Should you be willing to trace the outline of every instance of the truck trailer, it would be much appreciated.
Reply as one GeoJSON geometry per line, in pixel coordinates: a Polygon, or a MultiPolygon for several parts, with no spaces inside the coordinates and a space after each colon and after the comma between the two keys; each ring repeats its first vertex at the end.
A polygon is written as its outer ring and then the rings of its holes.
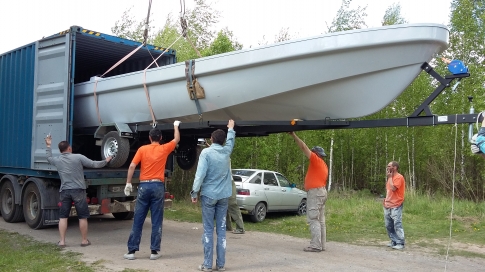
{"type": "MultiPolygon", "coordinates": [[[[77,130],[72,126],[75,107],[74,98],[74,85],[80,82],[85,82],[102,74],[130,52],[141,45],[141,43],[93,31],[77,26],[73,26],[66,30],[44,38],[0,55],[0,124],[4,131],[0,136],[0,212],[6,222],[18,222],[24,220],[31,228],[36,229],[57,224],[59,220],[58,210],[60,179],[55,167],[47,162],[44,138],[49,134],[52,134],[53,155],[58,157],[57,143],[65,139],[71,144],[74,153],[80,153],[94,160],[102,160],[104,154],[112,155],[113,150],[120,144],[130,144],[127,157],[133,156],[138,146],[148,143],[148,132],[152,127],[141,127],[134,132],[118,124],[105,124],[96,133],[100,138],[93,137],[94,132],[81,129],[77,130]],[[103,141],[107,149],[102,150],[103,141]]],[[[111,213],[118,219],[131,219],[133,215],[139,171],[136,171],[133,179],[134,190],[130,196],[126,197],[123,192],[127,173],[128,160],[124,165],[119,165],[115,168],[89,169],[84,170],[90,211],[91,215],[111,213]]],[[[176,62],[176,51],[145,44],[140,50],[105,76],[109,77],[129,73],[145,69],[154,59],[163,54],[157,61],[158,66],[168,65],[176,62]]],[[[172,154],[167,161],[166,176],[170,177],[174,161],[172,154]]],[[[165,141],[173,140],[173,127],[172,133],[165,131],[163,137],[165,141]]],[[[166,207],[171,205],[169,193],[167,193],[166,207]]],[[[75,213],[73,207],[71,215],[75,213]]]]}

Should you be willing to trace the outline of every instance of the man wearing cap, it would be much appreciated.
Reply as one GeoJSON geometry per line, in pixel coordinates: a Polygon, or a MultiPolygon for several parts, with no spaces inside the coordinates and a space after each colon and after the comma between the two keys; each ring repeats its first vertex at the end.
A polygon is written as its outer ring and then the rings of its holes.
{"type": "Polygon", "coordinates": [[[309,160],[310,160],[308,170],[305,179],[304,187],[307,192],[307,219],[310,227],[311,237],[310,246],[304,248],[304,252],[318,252],[325,251],[326,236],[325,213],[325,205],[327,198],[326,184],[328,176],[328,169],[327,165],[323,159],[326,155],[323,148],[319,146],[315,146],[310,150],[306,144],[293,132],[289,132],[290,136],[292,136],[298,146],[309,160]]]}
{"type": "Polygon", "coordinates": [[[124,254],[124,258],[130,260],[135,260],[135,252],[139,250],[143,226],[149,209],[150,210],[152,227],[151,238],[151,251],[150,260],[157,260],[161,255],[159,254],[161,241],[165,193],[165,185],[164,181],[165,167],[168,156],[173,152],[180,139],[179,125],[181,121],[174,121],[174,139],[166,144],[159,143],[162,138],[161,130],[155,128],[149,131],[149,137],[151,144],[145,145],[138,149],[129,167],[128,171],[126,184],[124,192],[126,196],[130,196],[132,191],[132,186],[131,182],[136,166],[141,162],[138,191],[135,208],[134,219],[132,227],[127,244],[128,248],[128,253],[124,254]]]}

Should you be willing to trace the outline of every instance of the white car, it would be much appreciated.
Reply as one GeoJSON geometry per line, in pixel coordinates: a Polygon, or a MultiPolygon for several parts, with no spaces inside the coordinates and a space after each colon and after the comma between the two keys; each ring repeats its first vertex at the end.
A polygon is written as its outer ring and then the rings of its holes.
{"type": "Polygon", "coordinates": [[[253,222],[260,222],[264,220],[267,212],[284,212],[291,211],[295,212],[299,215],[306,215],[306,205],[307,193],[299,189],[280,173],[274,171],[254,169],[233,169],[232,173],[236,186],[237,193],[236,197],[239,208],[248,212],[253,222]]]}

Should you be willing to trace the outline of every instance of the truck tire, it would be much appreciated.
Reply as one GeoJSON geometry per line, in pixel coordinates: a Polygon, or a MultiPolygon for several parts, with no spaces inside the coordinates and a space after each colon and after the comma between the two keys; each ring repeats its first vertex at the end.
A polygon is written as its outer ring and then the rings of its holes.
{"type": "Polygon", "coordinates": [[[15,189],[13,183],[13,181],[7,177],[4,181],[1,187],[0,192],[0,208],[2,216],[6,222],[11,223],[20,222],[24,220],[23,213],[21,205],[15,204],[15,189]]]}
{"type": "Polygon", "coordinates": [[[190,170],[195,164],[197,160],[197,144],[192,144],[184,143],[179,145],[176,152],[176,160],[179,167],[183,170],[190,170]]]}
{"type": "Polygon", "coordinates": [[[118,168],[125,164],[127,160],[129,155],[130,147],[129,140],[126,138],[120,137],[117,131],[111,131],[104,136],[101,147],[101,156],[103,160],[112,155],[113,159],[109,162],[107,166],[111,168],[118,168]]]}
{"type": "Polygon", "coordinates": [[[254,211],[254,212],[250,217],[252,222],[257,223],[262,222],[265,218],[266,217],[267,209],[265,203],[261,202],[260,202],[255,206],[254,211]]]}
{"type": "Polygon", "coordinates": [[[112,213],[112,214],[115,219],[122,220],[129,220],[133,219],[134,215],[134,212],[119,212],[117,213],[112,213]]]}
{"type": "Polygon", "coordinates": [[[42,199],[39,189],[35,183],[31,182],[27,186],[23,194],[22,203],[23,209],[23,213],[26,223],[33,229],[40,229],[45,227],[42,221],[43,215],[43,210],[41,209],[42,199]]]}

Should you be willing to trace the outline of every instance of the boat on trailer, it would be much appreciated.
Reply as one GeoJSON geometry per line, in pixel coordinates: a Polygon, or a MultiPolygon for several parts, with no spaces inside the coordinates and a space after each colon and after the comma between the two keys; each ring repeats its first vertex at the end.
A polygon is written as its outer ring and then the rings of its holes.
{"type": "Polygon", "coordinates": [[[169,123],[179,120],[185,123],[203,120],[221,121],[231,119],[238,121],[249,121],[312,120],[352,118],[361,117],[377,112],[396,99],[419,74],[423,63],[429,61],[448,47],[449,32],[446,26],[437,24],[404,24],[332,33],[201,58],[189,63],[198,81],[205,91],[202,97],[195,99],[187,90],[186,63],[178,63],[141,71],[118,75],[76,84],[74,94],[75,103],[73,123],[75,128],[100,127],[103,123],[135,125],[152,124],[154,119],[158,124],[169,123]],[[148,88],[145,92],[144,82],[148,88]]]}

